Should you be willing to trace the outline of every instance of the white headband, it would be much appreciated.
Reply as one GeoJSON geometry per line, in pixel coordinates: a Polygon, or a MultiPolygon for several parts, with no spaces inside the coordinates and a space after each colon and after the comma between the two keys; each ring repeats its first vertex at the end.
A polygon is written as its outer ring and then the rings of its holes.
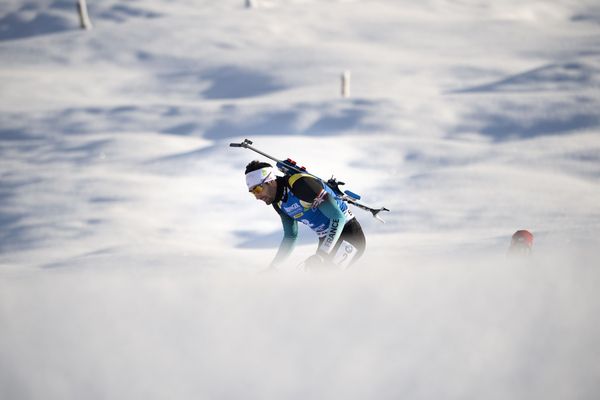
{"type": "Polygon", "coordinates": [[[246,179],[246,183],[249,190],[256,186],[265,183],[275,180],[276,176],[272,167],[265,167],[260,169],[256,170],[250,172],[245,175],[246,179]]]}

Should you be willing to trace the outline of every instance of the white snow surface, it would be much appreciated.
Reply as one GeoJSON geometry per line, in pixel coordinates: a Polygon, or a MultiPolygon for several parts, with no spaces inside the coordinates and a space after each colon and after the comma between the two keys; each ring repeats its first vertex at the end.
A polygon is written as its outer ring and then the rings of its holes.
{"type": "Polygon", "coordinates": [[[596,0],[319,0],[255,0],[249,8],[244,0],[88,0],[92,30],[80,30],[74,0],[4,0],[0,5],[0,399],[596,399],[600,390],[600,274],[598,267],[600,220],[600,7],[596,0]],[[333,174],[370,204],[390,208],[382,225],[361,210],[354,210],[367,236],[367,253],[352,270],[311,275],[295,267],[316,250],[316,237],[306,228],[292,258],[275,273],[261,273],[274,255],[283,232],[275,212],[246,193],[243,172],[246,163],[261,156],[228,144],[251,138],[256,147],[279,158],[291,157],[325,179],[333,174]],[[524,228],[536,235],[532,257],[520,259],[505,257],[511,234],[524,228]],[[340,97],[340,76],[351,72],[351,97],[340,97]]]}

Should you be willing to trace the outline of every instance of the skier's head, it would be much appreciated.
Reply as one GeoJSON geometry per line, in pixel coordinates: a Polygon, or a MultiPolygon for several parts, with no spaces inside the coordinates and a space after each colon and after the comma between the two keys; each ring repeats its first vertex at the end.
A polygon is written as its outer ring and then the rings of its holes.
{"type": "Polygon", "coordinates": [[[245,172],[246,182],[249,192],[253,194],[257,200],[263,201],[268,205],[273,203],[277,191],[277,187],[275,171],[271,164],[254,160],[247,165],[245,172]]]}
{"type": "Polygon", "coordinates": [[[533,241],[533,237],[532,233],[527,230],[519,230],[514,233],[512,237],[511,242],[509,249],[509,254],[530,254],[532,249],[533,241]]]}

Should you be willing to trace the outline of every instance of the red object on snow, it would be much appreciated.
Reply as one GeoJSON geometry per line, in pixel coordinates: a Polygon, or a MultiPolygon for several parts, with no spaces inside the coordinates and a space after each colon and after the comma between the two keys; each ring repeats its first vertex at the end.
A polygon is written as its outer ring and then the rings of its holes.
{"type": "Polygon", "coordinates": [[[529,253],[533,245],[533,235],[530,231],[526,230],[518,230],[513,234],[509,250],[512,252],[525,252],[529,253]]]}

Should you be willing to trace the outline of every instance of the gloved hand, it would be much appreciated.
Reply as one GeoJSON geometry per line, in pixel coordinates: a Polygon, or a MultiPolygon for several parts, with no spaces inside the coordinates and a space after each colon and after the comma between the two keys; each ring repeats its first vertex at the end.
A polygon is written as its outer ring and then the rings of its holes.
{"type": "Polygon", "coordinates": [[[322,271],[332,264],[321,255],[318,253],[307,258],[304,262],[304,269],[307,271],[322,271]]]}
{"type": "Polygon", "coordinates": [[[320,255],[316,254],[314,254],[307,258],[304,263],[305,268],[310,270],[311,269],[318,268],[322,266],[323,264],[323,259],[320,255]]]}

